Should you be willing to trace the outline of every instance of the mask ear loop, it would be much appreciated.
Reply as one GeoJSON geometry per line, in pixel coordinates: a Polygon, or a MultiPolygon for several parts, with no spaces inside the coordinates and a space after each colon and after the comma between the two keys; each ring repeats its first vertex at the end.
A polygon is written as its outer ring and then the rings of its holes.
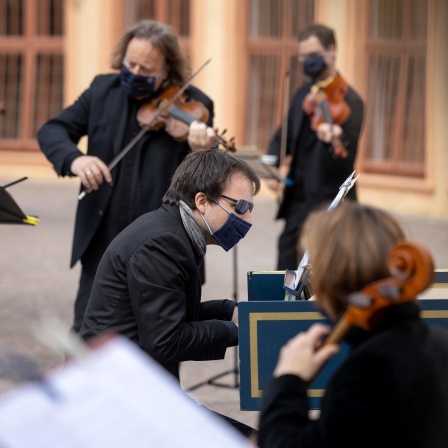
{"type": "Polygon", "coordinates": [[[213,233],[209,225],[204,216],[201,212],[199,212],[201,217],[202,217],[203,220],[206,225],[211,236],[213,236],[213,233]]]}
{"type": "MultiPolygon", "coordinates": [[[[204,216],[200,211],[199,213],[202,218],[208,229],[211,236],[215,235],[214,234],[204,216]]],[[[216,200],[213,198],[208,198],[214,202],[228,213],[231,217],[232,213],[223,206],[216,200]]]]}

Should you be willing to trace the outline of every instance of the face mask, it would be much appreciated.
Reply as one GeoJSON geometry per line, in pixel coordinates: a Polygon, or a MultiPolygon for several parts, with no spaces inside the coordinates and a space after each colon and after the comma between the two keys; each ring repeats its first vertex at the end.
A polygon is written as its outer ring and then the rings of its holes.
{"type": "Polygon", "coordinates": [[[164,67],[161,72],[155,76],[146,77],[144,76],[136,75],[129,71],[123,63],[121,69],[120,78],[121,84],[126,94],[130,97],[136,99],[145,98],[151,96],[155,91],[155,83],[156,79],[162,75],[165,69],[164,67]]]}
{"type": "Polygon", "coordinates": [[[248,232],[252,225],[246,222],[246,221],[232,213],[216,201],[215,202],[229,214],[229,217],[222,227],[220,227],[217,231],[213,233],[205,218],[201,213],[201,215],[211,235],[220,246],[227,252],[237,244],[248,232]]]}
{"type": "Polygon", "coordinates": [[[303,69],[304,73],[314,79],[318,77],[327,67],[327,65],[322,54],[317,56],[307,57],[303,63],[303,69]]]}

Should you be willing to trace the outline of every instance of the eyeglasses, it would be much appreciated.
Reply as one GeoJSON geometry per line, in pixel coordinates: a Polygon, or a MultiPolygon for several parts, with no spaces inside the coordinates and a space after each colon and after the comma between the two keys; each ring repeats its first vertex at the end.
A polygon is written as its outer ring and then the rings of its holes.
{"type": "Polygon", "coordinates": [[[236,199],[229,197],[225,195],[220,196],[236,204],[235,209],[236,212],[241,215],[245,214],[247,211],[252,212],[253,208],[254,208],[254,204],[246,200],[242,199],[236,199]]]}

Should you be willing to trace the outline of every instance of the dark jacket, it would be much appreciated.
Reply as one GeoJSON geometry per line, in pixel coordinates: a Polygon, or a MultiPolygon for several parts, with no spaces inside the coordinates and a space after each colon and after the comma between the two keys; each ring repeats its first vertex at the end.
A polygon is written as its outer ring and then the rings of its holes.
{"type": "Polygon", "coordinates": [[[295,447],[398,448],[448,448],[448,333],[441,329],[428,326],[419,316],[419,310],[415,301],[390,308],[373,335],[360,332],[352,339],[353,348],[351,354],[330,380],[322,405],[321,416],[316,420],[308,419],[307,384],[297,376],[285,375],[275,379],[264,391],[261,408],[259,434],[259,447],[295,447]]]}
{"type": "MultiPolygon", "coordinates": [[[[38,141],[43,152],[53,165],[55,170],[59,176],[71,175],[69,168],[73,160],[83,154],[77,147],[78,142],[82,136],[88,135],[88,143],[87,154],[98,157],[107,164],[123,149],[128,111],[128,99],[121,86],[119,74],[111,74],[96,76],[91,85],[78,99],[74,104],[66,108],[56,117],[44,125],[38,133],[38,141]]],[[[155,175],[142,175],[143,188],[151,192],[152,203],[148,204],[149,210],[157,209],[161,204],[162,198],[169,186],[173,173],[190,150],[188,142],[177,142],[163,130],[151,133],[149,149],[145,154],[142,161],[142,173],[155,173],[155,175]]],[[[71,261],[71,267],[82,257],[100,224],[110,200],[112,191],[109,185],[103,184],[99,190],[87,195],[78,203],[71,261]]],[[[193,87],[189,87],[186,92],[186,97],[202,102],[210,112],[208,124],[213,123],[213,103],[205,94],[193,87]]],[[[114,168],[111,172],[114,181],[118,172],[114,168]]]]}
{"type": "Polygon", "coordinates": [[[224,358],[227,347],[237,345],[237,326],[230,321],[235,303],[226,299],[201,303],[201,287],[198,270],[203,258],[195,250],[184,228],[177,206],[163,205],[159,210],[142,215],[117,236],[109,246],[100,262],[80,332],[81,337],[87,339],[106,331],[118,332],[135,342],[178,378],[178,362],[190,360],[211,360],[224,358]]]}
{"type": "MultiPolygon", "coordinates": [[[[285,218],[290,202],[298,200],[307,204],[309,209],[322,202],[332,200],[336,195],[343,181],[353,172],[359,136],[361,131],[363,119],[363,102],[354,89],[350,87],[345,99],[351,110],[350,116],[345,123],[341,125],[343,130],[342,141],[348,153],[347,158],[337,158],[333,156],[331,145],[323,142],[316,138],[313,147],[306,149],[299,146],[300,135],[304,126],[309,120],[303,109],[302,104],[305,97],[310,91],[313,82],[306,82],[301,86],[292,99],[288,115],[288,125],[287,132],[286,153],[293,156],[289,178],[295,181],[294,185],[285,187],[283,200],[280,206],[277,218],[285,218]],[[299,154],[303,161],[304,169],[297,175],[296,167],[299,154]]],[[[279,155],[281,129],[278,129],[274,134],[269,147],[269,155],[279,155]]],[[[354,186],[348,193],[349,198],[356,199],[356,189],[354,186]]]]}

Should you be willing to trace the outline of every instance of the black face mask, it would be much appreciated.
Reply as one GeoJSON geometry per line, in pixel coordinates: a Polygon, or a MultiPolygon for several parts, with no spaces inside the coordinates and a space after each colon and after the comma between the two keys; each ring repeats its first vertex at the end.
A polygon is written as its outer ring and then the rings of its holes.
{"type": "Polygon", "coordinates": [[[327,67],[327,65],[322,54],[317,56],[313,56],[307,57],[303,63],[303,69],[304,73],[314,79],[318,77],[327,67]]]}
{"type": "Polygon", "coordinates": [[[232,213],[231,212],[229,217],[222,227],[213,233],[210,234],[220,246],[227,252],[237,244],[247,233],[250,229],[252,225],[243,220],[243,219],[232,213]]]}
{"type": "Polygon", "coordinates": [[[221,247],[227,252],[237,244],[247,233],[250,229],[252,225],[228,210],[217,201],[213,199],[214,202],[226,211],[229,215],[229,217],[225,223],[217,230],[213,232],[210,227],[203,214],[201,216],[205,223],[208,229],[210,234],[221,247]]]}
{"type": "Polygon", "coordinates": [[[155,83],[156,79],[162,75],[165,69],[164,67],[161,72],[155,76],[146,77],[144,76],[136,75],[129,71],[123,63],[121,69],[120,78],[121,84],[126,94],[130,97],[136,99],[141,99],[146,98],[152,95],[155,91],[155,83]]]}

